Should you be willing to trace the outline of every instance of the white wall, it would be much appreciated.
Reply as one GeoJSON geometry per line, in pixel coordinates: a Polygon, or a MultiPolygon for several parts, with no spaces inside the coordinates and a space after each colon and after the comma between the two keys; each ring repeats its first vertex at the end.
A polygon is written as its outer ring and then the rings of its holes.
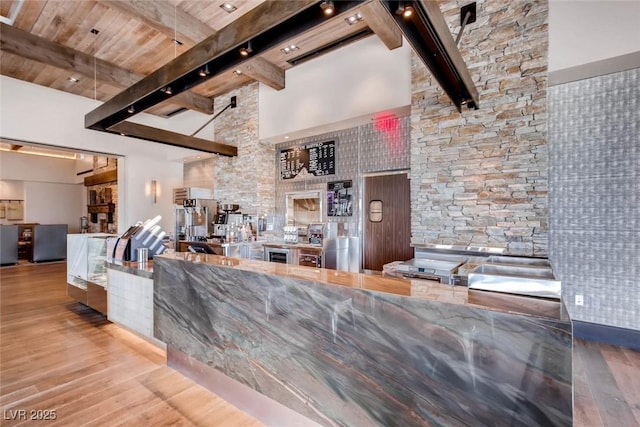
{"type": "Polygon", "coordinates": [[[76,161],[71,159],[65,159],[2,151],[0,154],[0,179],[49,182],[64,183],[77,183],[76,166],[76,161]]]}
{"type": "Polygon", "coordinates": [[[402,47],[391,51],[374,35],[295,67],[286,71],[286,89],[277,91],[261,83],[259,91],[259,138],[263,140],[281,136],[298,131],[358,118],[387,110],[394,110],[411,104],[411,71],[410,48],[405,40],[402,47]]]}
{"type": "Polygon", "coordinates": [[[640,18],[640,1],[636,0],[577,1],[563,0],[549,0],[549,60],[548,65],[549,71],[554,71],[640,51],[640,31],[638,25],[640,18]]]}
{"type": "Polygon", "coordinates": [[[79,219],[84,209],[82,199],[82,194],[85,187],[81,184],[69,184],[38,182],[30,182],[28,181],[24,183],[25,195],[25,207],[24,220],[19,222],[31,223],[50,224],[68,224],[70,234],[79,232],[79,219]]]}
{"type": "MultiPolygon", "coordinates": [[[[27,141],[86,151],[99,152],[123,156],[119,161],[118,224],[120,234],[135,222],[161,214],[163,219],[160,225],[168,233],[173,227],[171,188],[182,186],[182,163],[179,159],[196,154],[195,150],[188,150],[156,143],[84,129],[84,116],[101,102],[47,88],[0,75],[0,136],[16,140],[27,141]],[[148,187],[151,179],[156,179],[162,193],[156,204],[151,204],[148,187]]],[[[157,117],[140,114],[135,120],[158,127],[171,128],[171,122],[157,117]]]]}
{"type": "Polygon", "coordinates": [[[0,180],[0,199],[24,200],[24,185],[23,181],[4,180],[0,180]]]}

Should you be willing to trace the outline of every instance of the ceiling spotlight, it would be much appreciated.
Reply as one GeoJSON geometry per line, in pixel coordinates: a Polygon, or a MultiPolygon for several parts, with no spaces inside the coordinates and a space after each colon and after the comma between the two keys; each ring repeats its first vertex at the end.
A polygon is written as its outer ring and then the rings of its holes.
{"type": "Polygon", "coordinates": [[[299,47],[293,44],[292,45],[286,46],[280,49],[281,52],[285,54],[288,54],[294,51],[300,50],[299,49],[299,47]]]}
{"type": "Polygon", "coordinates": [[[363,16],[359,13],[357,13],[344,19],[350,25],[356,24],[355,23],[363,20],[363,16]]]}
{"type": "Polygon", "coordinates": [[[200,77],[205,77],[210,74],[209,67],[208,69],[208,64],[204,64],[206,65],[201,69],[200,69],[198,73],[200,77]]]}
{"type": "Polygon", "coordinates": [[[335,7],[333,1],[329,0],[325,0],[327,1],[322,1],[320,4],[321,9],[322,9],[324,14],[328,16],[333,14],[335,11],[335,7]]]}
{"type": "Polygon", "coordinates": [[[135,109],[133,105],[131,105],[127,110],[128,113],[131,114],[135,113],[135,109]]]}
{"type": "Polygon", "coordinates": [[[234,72],[235,75],[239,75],[238,76],[243,74],[241,70],[237,69],[234,72]]]}
{"type": "Polygon", "coordinates": [[[398,3],[398,7],[395,13],[398,15],[402,16],[404,18],[409,18],[413,15],[414,11],[413,7],[410,5],[406,5],[402,1],[398,3]]]}
{"type": "Polygon", "coordinates": [[[67,80],[72,83],[76,83],[80,80],[74,77],[69,77],[67,80]]]}
{"type": "Polygon", "coordinates": [[[172,95],[172,90],[170,86],[169,86],[161,88],[161,92],[162,92],[168,95],[172,95]]]}
{"type": "Polygon", "coordinates": [[[226,2],[220,5],[220,6],[225,12],[230,13],[235,12],[233,11],[237,10],[237,7],[232,4],[228,2],[226,2]]]}
{"type": "Polygon", "coordinates": [[[246,46],[242,47],[239,51],[241,56],[246,57],[253,52],[251,45],[251,41],[248,41],[246,46]]]}

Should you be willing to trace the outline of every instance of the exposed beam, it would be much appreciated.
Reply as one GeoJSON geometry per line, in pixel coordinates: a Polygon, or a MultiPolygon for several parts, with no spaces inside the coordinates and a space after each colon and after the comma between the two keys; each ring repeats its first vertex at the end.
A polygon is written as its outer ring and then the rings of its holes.
{"type": "MultiPolygon", "coordinates": [[[[246,60],[238,55],[237,48],[249,40],[253,41],[254,55],[258,55],[261,51],[293,36],[293,31],[301,32],[300,28],[282,28],[276,33],[266,31],[303,12],[318,2],[313,0],[290,0],[286,1],[270,0],[261,4],[181,55],[87,114],[85,118],[85,127],[102,131],[131,116],[126,110],[135,103],[137,111],[146,109],[180,92],[203,82],[223,69],[238,65],[246,60]],[[211,76],[197,78],[199,68],[206,64],[211,68],[211,76]],[[266,34],[262,47],[258,42],[258,35],[266,34]],[[173,95],[160,90],[171,85],[173,95]]],[[[307,26],[311,28],[319,23],[322,16],[319,6],[317,12],[315,9],[295,23],[297,27],[307,26]]],[[[336,9],[354,7],[357,2],[336,2],[336,9]]]]}
{"type": "Polygon", "coordinates": [[[402,46],[402,33],[392,17],[385,7],[378,1],[373,1],[361,7],[361,12],[365,21],[369,27],[380,39],[387,47],[388,49],[392,50],[402,46]]]}
{"type": "Polygon", "coordinates": [[[244,74],[273,88],[273,89],[280,90],[285,88],[285,71],[272,63],[261,57],[255,57],[239,66],[238,69],[244,74]]]}
{"type": "MultiPolygon", "coordinates": [[[[9,25],[0,22],[0,49],[7,52],[42,63],[83,75],[94,79],[94,67],[95,65],[95,78],[100,81],[116,87],[123,88],[130,86],[143,79],[144,75],[130,71],[103,60],[96,58],[94,63],[94,57],[83,52],[64,46],[9,25]]],[[[172,102],[186,108],[208,114],[213,114],[213,99],[193,93],[185,92],[172,99],[172,102]]]]}
{"type": "Polygon", "coordinates": [[[172,40],[175,36],[179,41],[192,45],[197,43],[215,33],[215,30],[188,13],[166,1],[130,0],[126,1],[120,0],[99,0],[99,2],[109,7],[117,9],[127,15],[131,15],[165,35],[172,40]]]}
{"type": "Polygon", "coordinates": [[[228,156],[237,156],[237,147],[213,141],[203,139],[143,125],[127,121],[123,121],[112,126],[109,130],[113,133],[119,133],[128,136],[165,144],[185,148],[191,149],[228,156]]]}
{"type": "Polygon", "coordinates": [[[414,11],[410,19],[406,19],[396,13],[401,3],[394,0],[372,0],[376,2],[381,1],[386,9],[388,10],[417,55],[423,62],[438,82],[440,86],[455,105],[460,112],[464,104],[471,108],[479,109],[479,95],[462,56],[457,47],[442,13],[438,2],[427,0],[418,0],[401,2],[404,7],[411,6],[414,11]]]}

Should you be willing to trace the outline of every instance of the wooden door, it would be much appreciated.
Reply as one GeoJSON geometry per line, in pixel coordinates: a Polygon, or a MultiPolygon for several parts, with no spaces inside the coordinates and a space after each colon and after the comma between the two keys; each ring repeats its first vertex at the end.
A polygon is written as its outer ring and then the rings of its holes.
{"type": "Polygon", "coordinates": [[[410,183],[406,173],[366,177],[364,183],[364,231],[363,266],[365,270],[382,271],[383,265],[393,261],[402,260],[408,260],[413,258],[413,249],[410,245],[411,233],[410,210],[410,183]]]}

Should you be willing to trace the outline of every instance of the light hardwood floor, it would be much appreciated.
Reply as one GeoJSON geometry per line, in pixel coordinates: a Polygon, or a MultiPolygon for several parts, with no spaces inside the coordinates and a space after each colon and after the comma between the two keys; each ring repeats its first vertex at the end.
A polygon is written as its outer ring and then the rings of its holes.
{"type": "MultiPolygon", "coordinates": [[[[134,426],[189,425],[216,426],[258,426],[262,424],[217,396],[166,366],[164,352],[154,346],[109,322],[100,314],[66,297],[66,263],[54,263],[0,268],[0,406],[2,410],[1,426],[10,426],[23,424],[56,425],[134,426]],[[55,410],[55,421],[29,421],[30,415],[43,416],[46,412],[30,412],[55,410]],[[19,410],[25,410],[27,420],[23,420],[19,410]]],[[[640,351],[575,339],[574,344],[574,426],[599,426],[632,427],[640,426],[640,351]]]]}
{"type": "Polygon", "coordinates": [[[166,366],[165,352],[106,320],[103,316],[66,296],[66,263],[57,263],[0,268],[0,402],[3,426],[26,424],[74,426],[78,425],[107,426],[159,426],[163,425],[242,426],[258,426],[262,424],[199,385],[166,366]],[[47,416],[47,411],[55,411],[55,420],[37,422],[29,418],[47,416]],[[26,410],[24,416],[19,410],[26,410]]]}

